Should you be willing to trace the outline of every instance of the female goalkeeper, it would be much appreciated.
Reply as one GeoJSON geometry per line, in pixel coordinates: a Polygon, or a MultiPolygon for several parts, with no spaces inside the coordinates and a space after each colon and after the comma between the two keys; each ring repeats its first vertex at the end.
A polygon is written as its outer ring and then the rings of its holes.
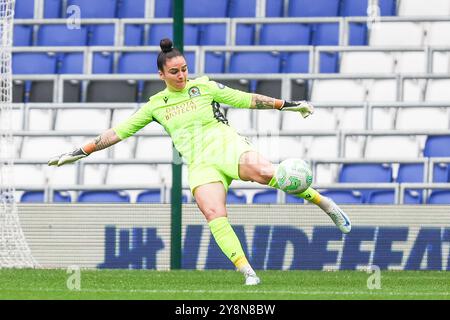
{"type": "MultiPolygon", "coordinates": [[[[226,201],[227,190],[233,179],[256,182],[286,191],[278,185],[274,175],[284,171],[259,155],[245,139],[229,126],[214,103],[222,103],[239,108],[266,109],[277,109],[281,111],[297,111],[305,118],[313,113],[313,106],[305,101],[291,102],[235,90],[210,80],[206,76],[188,81],[188,69],[185,58],[173,45],[170,39],[163,39],[160,43],[161,51],[158,56],[157,63],[160,77],[166,84],[166,89],[152,96],[147,103],[129,118],[115,127],[105,131],[93,141],[72,152],[61,155],[50,160],[47,164],[59,166],[76,161],[87,156],[93,152],[107,148],[131,136],[152,121],[156,121],[163,126],[172,139],[176,148],[183,156],[188,166],[188,180],[193,195],[199,208],[204,215],[219,247],[245,277],[245,285],[256,285],[261,282],[246,258],[240,243],[227,218],[226,201]]],[[[343,211],[330,199],[320,195],[316,190],[310,188],[297,195],[319,206],[334,222],[342,232],[347,233],[351,230],[350,221],[343,211]]]]}

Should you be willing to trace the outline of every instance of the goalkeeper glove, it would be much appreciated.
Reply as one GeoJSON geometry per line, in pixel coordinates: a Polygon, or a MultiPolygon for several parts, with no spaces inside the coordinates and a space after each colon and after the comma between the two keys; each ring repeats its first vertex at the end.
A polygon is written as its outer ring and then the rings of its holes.
{"type": "Polygon", "coordinates": [[[85,152],[82,148],[79,148],[69,153],[65,153],[61,155],[52,158],[48,161],[48,165],[50,166],[57,165],[58,167],[69,163],[72,163],[80,159],[87,157],[89,154],[85,152]]]}
{"type": "Polygon", "coordinates": [[[288,101],[284,101],[284,103],[280,110],[283,111],[291,111],[300,112],[303,118],[305,118],[312,114],[314,112],[314,108],[313,105],[306,101],[302,100],[303,101],[294,101],[290,102],[288,101]]]}

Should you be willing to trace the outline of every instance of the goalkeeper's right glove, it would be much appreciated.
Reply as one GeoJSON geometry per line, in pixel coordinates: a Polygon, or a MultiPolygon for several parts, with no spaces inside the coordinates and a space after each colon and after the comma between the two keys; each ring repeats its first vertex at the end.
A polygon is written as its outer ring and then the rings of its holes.
{"type": "Polygon", "coordinates": [[[87,157],[89,154],[85,152],[82,148],[79,148],[69,153],[65,153],[61,155],[52,158],[48,161],[48,165],[51,166],[55,165],[59,167],[60,166],[70,163],[72,163],[80,159],[87,157]]]}

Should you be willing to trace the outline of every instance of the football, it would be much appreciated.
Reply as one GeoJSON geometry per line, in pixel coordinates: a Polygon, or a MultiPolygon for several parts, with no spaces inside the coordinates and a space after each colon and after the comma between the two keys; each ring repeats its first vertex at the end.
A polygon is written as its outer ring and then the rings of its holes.
{"type": "Polygon", "coordinates": [[[311,185],[312,181],[312,172],[310,166],[304,160],[300,159],[286,159],[280,163],[276,173],[276,180],[280,188],[284,191],[290,194],[296,194],[300,193],[304,191],[311,185]]]}

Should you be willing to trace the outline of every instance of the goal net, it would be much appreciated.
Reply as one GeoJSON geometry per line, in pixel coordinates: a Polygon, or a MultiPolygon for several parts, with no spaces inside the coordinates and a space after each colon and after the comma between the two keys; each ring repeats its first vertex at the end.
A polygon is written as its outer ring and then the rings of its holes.
{"type": "Polygon", "coordinates": [[[13,181],[13,164],[15,152],[12,130],[12,91],[11,56],[14,10],[14,4],[15,0],[0,0],[0,268],[13,268],[36,267],[37,264],[32,255],[27,243],[20,224],[17,208],[14,196],[15,192],[13,181]]]}

